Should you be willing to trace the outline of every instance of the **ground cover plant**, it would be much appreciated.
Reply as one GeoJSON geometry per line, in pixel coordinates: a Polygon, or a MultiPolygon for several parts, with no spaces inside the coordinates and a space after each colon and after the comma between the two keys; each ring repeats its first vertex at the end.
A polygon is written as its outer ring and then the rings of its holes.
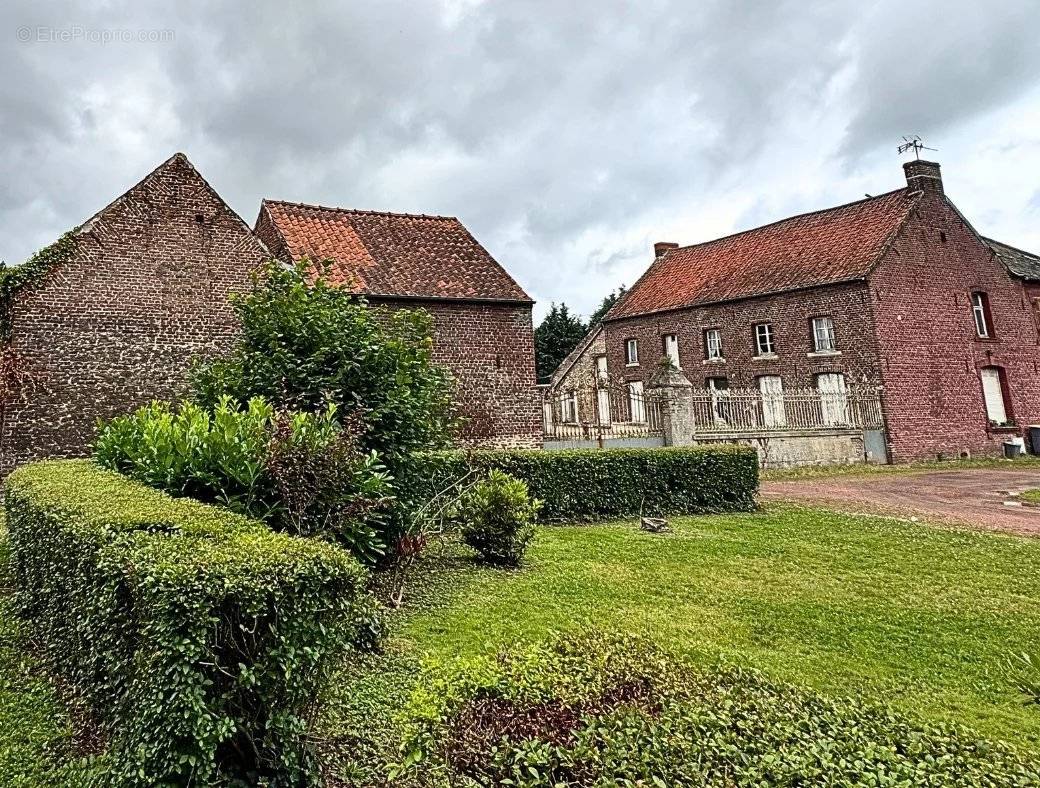
{"type": "Polygon", "coordinates": [[[1040,489],[1033,489],[1022,492],[1020,498],[1026,502],[1032,504],[1040,505],[1040,489]]]}
{"type": "Polygon", "coordinates": [[[120,785],[248,784],[309,785],[317,776],[313,750],[305,736],[311,705],[326,676],[333,655],[343,657],[360,635],[367,638],[372,610],[365,591],[367,572],[345,551],[323,542],[275,533],[260,523],[189,499],[176,499],[85,461],[54,461],[25,465],[6,478],[4,502],[16,589],[15,607],[47,670],[86,703],[110,747],[111,782],[120,785]]]}
{"type": "Polygon", "coordinates": [[[837,697],[853,693],[884,702],[924,724],[965,724],[987,739],[1004,740],[1027,753],[1040,752],[1040,706],[1030,704],[1008,672],[1009,654],[1035,652],[1040,624],[1040,543],[1027,538],[915,524],[798,506],[771,504],[759,512],[671,518],[672,535],[643,533],[634,523],[540,527],[519,573],[478,567],[461,545],[433,554],[419,573],[408,607],[392,623],[392,634],[371,672],[345,668],[323,710],[329,774],[369,774],[373,764],[397,757],[386,745],[404,735],[395,721],[421,662],[477,658],[506,644],[543,639],[548,631],[564,631],[577,624],[644,633],[704,668],[721,662],[762,671],[772,681],[788,683],[837,697]],[[363,762],[350,757],[352,752],[367,752],[363,762]],[[368,737],[368,730],[380,730],[378,741],[368,737]]]}
{"type": "Polygon", "coordinates": [[[1009,470],[1019,471],[1035,469],[1040,471],[1040,457],[1029,455],[1012,460],[996,457],[975,457],[968,459],[960,459],[956,458],[889,465],[882,465],[859,463],[844,465],[829,465],[763,469],[760,474],[763,481],[778,481],[851,476],[902,475],[927,471],[948,471],[966,469],[1009,470]]]}
{"type": "Polygon", "coordinates": [[[509,647],[492,656],[427,670],[406,708],[401,761],[390,772],[405,784],[429,786],[477,785],[554,786],[676,785],[719,786],[749,785],[918,786],[999,786],[1036,784],[1040,779],[1040,764],[1008,747],[981,741],[970,731],[952,726],[923,725],[879,704],[826,696],[773,682],[760,673],[739,668],[703,668],[673,656],[646,638],[579,630],[539,643],[509,647]]]}

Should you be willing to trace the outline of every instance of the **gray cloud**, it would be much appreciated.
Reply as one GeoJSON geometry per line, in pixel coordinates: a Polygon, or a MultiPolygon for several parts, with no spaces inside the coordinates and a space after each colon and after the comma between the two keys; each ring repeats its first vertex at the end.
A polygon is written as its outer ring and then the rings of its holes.
{"type": "Polygon", "coordinates": [[[908,131],[948,138],[980,116],[1011,107],[1038,84],[1035,4],[1023,2],[977,12],[973,3],[919,2],[910,19],[902,6],[845,2],[603,1],[582,6],[541,0],[284,4],[270,0],[251,4],[111,2],[96,10],[15,2],[0,9],[0,67],[6,78],[0,82],[0,257],[16,261],[91,214],[175,150],[183,150],[248,221],[264,196],[369,208],[458,214],[539,300],[563,299],[586,311],[618,282],[632,282],[649,260],[649,241],[666,232],[687,243],[787,212],[820,206],[802,200],[859,198],[870,176],[895,187],[894,141],[908,131]],[[17,42],[16,31],[27,24],[35,29],[172,30],[174,39],[163,43],[17,42]],[[843,161],[843,184],[820,183],[819,171],[843,161]]]}

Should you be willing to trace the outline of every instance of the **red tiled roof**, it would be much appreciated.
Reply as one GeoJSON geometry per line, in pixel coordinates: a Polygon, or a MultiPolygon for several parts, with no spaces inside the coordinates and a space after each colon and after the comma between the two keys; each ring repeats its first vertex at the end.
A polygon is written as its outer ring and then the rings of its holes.
{"type": "Polygon", "coordinates": [[[607,316],[607,320],[691,306],[745,298],[863,278],[869,272],[914,205],[919,193],[905,188],[842,206],[805,214],[701,244],[673,249],[658,258],[607,316]]]}
{"type": "Polygon", "coordinates": [[[457,218],[449,217],[360,211],[269,200],[263,200],[258,221],[258,233],[266,211],[280,238],[280,243],[267,242],[270,248],[282,250],[295,261],[304,256],[315,261],[331,260],[332,264],[327,274],[329,281],[363,295],[530,302],[530,297],[473,237],[457,218]]]}

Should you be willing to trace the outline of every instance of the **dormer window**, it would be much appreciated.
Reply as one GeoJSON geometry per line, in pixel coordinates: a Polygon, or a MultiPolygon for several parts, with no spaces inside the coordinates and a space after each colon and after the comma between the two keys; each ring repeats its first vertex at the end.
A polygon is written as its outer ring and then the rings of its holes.
{"type": "Polygon", "coordinates": [[[992,322],[989,299],[987,293],[980,291],[976,291],[971,294],[971,301],[977,336],[984,339],[991,338],[992,322]]]}

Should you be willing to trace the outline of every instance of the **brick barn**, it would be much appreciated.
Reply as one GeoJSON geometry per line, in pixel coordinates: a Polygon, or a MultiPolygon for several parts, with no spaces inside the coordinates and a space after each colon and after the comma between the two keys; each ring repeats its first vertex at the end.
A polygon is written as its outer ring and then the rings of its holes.
{"type": "Polygon", "coordinates": [[[434,358],[450,369],[457,381],[457,405],[468,423],[463,435],[486,445],[529,447],[541,446],[540,400],[535,385],[532,300],[456,218],[342,209],[264,199],[254,230],[278,258],[290,263],[305,259],[332,263],[326,273],[329,282],[363,296],[371,305],[382,308],[422,308],[429,312],[434,322],[434,358]]]}
{"type": "Polygon", "coordinates": [[[938,164],[915,160],[904,165],[906,186],[875,197],[803,215],[694,246],[656,243],[654,263],[603,320],[605,365],[633,391],[640,392],[664,355],[670,358],[696,386],[718,391],[745,386],[772,396],[792,387],[839,391],[852,384],[880,384],[889,458],[897,462],[972,454],[996,454],[1007,437],[1022,435],[1026,425],[1040,422],[1040,257],[981,237],[945,194],[938,164]]]}
{"type": "Polygon", "coordinates": [[[25,461],[43,457],[83,455],[88,449],[98,419],[109,418],[154,399],[169,399],[180,395],[192,358],[227,351],[239,330],[227,296],[249,289],[251,272],[270,256],[245,223],[219,196],[182,153],[175,155],[113,202],[21,267],[8,269],[0,307],[2,367],[0,371],[0,475],[25,461]]]}
{"type": "MultiPolygon", "coordinates": [[[[110,418],[154,399],[167,400],[181,396],[192,359],[228,351],[240,331],[227,297],[249,289],[252,272],[273,255],[258,236],[220,197],[182,153],[175,155],[107,207],[24,264],[0,273],[0,475],[33,458],[84,455],[92,441],[97,420],[110,418]]],[[[541,433],[535,382],[531,300],[456,219],[353,212],[348,224],[308,222],[289,204],[264,202],[257,229],[272,239],[272,249],[283,258],[288,250],[330,251],[341,283],[381,304],[427,308],[435,318],[435,353],[459,378],[459,406],[486,443],[539,446],[541,433]],[[285,240],[264,218],[274,215],[284,218],[285,240]],[[294,227],[319,232],[295,245],[294,227]],[[323,237],[320,232],[347,226],[355,229],[323,237]],[[354,243],[351,257],[336,242],[354,243]]]]}

